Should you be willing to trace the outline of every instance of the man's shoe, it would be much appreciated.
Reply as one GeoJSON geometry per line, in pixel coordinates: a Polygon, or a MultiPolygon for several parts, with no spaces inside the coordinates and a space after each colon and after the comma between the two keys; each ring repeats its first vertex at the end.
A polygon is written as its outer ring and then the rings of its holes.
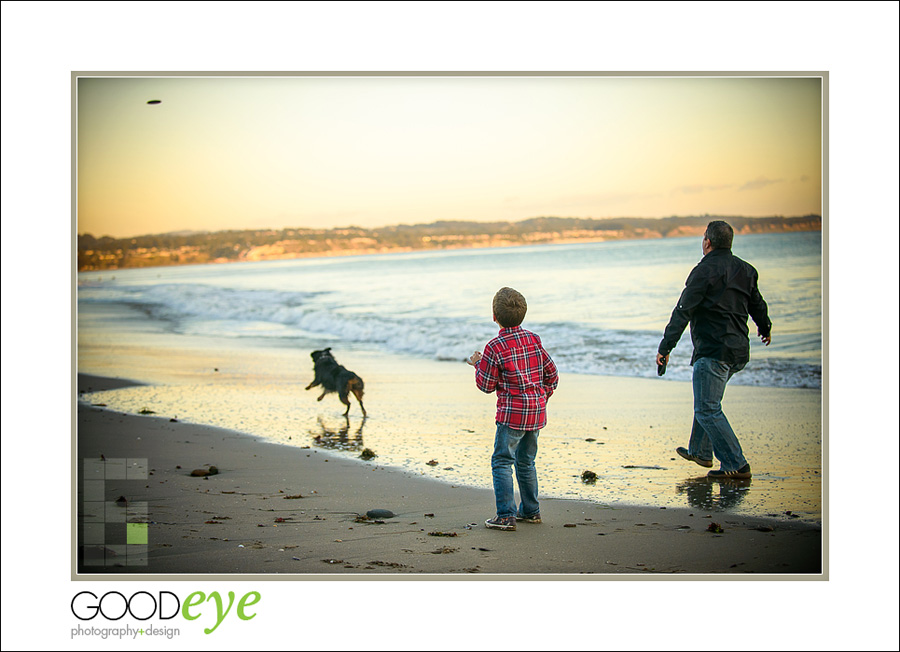
{"type": "Polygon", "coordinates": [[[707,474],[708,477],[714,479],[749,479],[752,477],[750,465],[746,464],[736,471],[724,471],[720,469],[711,471],[707,474]]]}
{"type": "Polygon", "coordinates": [[[705,460],[692,455],[688,451],[688,450],[682,447],[676,448],[676,453],[688,461],[692,461],[701,466],[707,468],[711,468],[713,465],[713,460],[705,460]]]}
{"type": "Polygon", "coordinates": [[[516,517],[502,517],[496,516],[485,521],[485,526],[490,529],[495,529],[509,531],[516,531],[516,517]]]}
{"type": "Polygon", "coordinates": [[[540,512],[536,514],[531,516],[516,516],[516,520],[528,523],[537,524],[542,523],[540,512]]]}

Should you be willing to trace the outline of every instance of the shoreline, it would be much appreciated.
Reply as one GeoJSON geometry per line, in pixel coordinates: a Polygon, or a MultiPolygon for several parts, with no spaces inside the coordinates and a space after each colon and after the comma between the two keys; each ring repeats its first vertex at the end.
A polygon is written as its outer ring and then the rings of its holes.
{"type": "MultiPolygon", "coordinates": [[[[128,504],[146,504],[147,543],[144,549],[100,545],[111,566],[97,566],[96,545],[78,577],[177,575],[181,577],[245,574],[318,578],[328,577],[502,576],[591,576],[664,577],[707,576],[827,579],[827,565],[823,565],[821,527],[793,519],[778,519],[695,509],[600,504],[574,499],[541,497],[543,525],[519,524],[517,532],[486,531],[483,520],[493,515],[493,495],[489,489],[457,485],[399,468],[337,456],[319,448],[278,445],[238,432],[155,417],[124,414],[89,405],[77,399],[77,460],[146,460],[146,478],[106,481],[105,501],[124,497],[128,504]],[[380,522],[355,520],[370,509],[387,509],[398,515],[380,522]],[[206,477],[191,477],[191,470],[213,463],[220,473],[206,477]],[[724,530],[720,534],[707,531],[715,522],[724,530]]],[[[78,391],[124,388],[133,384],[128,381],[78,373],[78,391]]],[[[76,483],[76,511],[85,519],[85,484],[76,483]]],[[[73,548],[73,577],[77,566],[77,546],[73,548]]]]}
{"type": "MultiPolygon", "coordinates": [[[[610,242],[622,242],[638,240],[657,240],[701,236],[705,229],[705,224],[680,226],[671,232],[639,231],[627,236],[603,230],[599,235],[579,229],[548,233],[542,232],[531,234],[523,239],[511,239],[508,234],[499,233],[467,237],[457,241],[451,236],[450,244],[424,246],[377,244],[359,247],[352,246],[310,251],[288,251],[284,246],[287,242],[265,245],[255,245],[243,252],[239,258],[214,258],[172,261],[173,251],[154,252],[153,262],[145,265],[135,264],[120,266],[94,267],[78,265],[77,273],[89,273],[213,264],[241,263],[271,261],[431,252],[492,248],[500,248],[610,242]],[[159,255],[168,261],[160,260],[159,255]]],[[[785,234],[821,232],[821,223],[818,228],[803,226],[791,228],[788,224],[776,229],[739,229],[735,232],[740,235],[785,234]]],[[[443,236],[423,236],[423,242],[441,241],[443,236]]],[[[152,238],[166,235],[144,234],[133,238],[152,238]]],[[[768,218],[742,218],[747,219],[772,219],[768,218]]],[[[113,240],[130,240],[126,237],[113,240]]]]}

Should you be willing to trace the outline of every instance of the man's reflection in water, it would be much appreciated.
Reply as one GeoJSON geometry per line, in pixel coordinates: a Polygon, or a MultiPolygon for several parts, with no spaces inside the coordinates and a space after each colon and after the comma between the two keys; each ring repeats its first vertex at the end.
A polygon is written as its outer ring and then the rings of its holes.
{"type": "Polygon", "coordinates": [[[363,448],[363,430],[365,419],[362,420],[358,428],[351,437],[350,432],[351,427],[349,416],[342,417],[344,420],[337,423],[326,424],[322,416],[318,416],[318,429],[310,429],[309,434],[313,436],[313,444],[318,447],[346,451],[357,451],[363,448]]]}
{"type": "Polygon", "coordinates": [[[716,510],[726,510],[737,506],[743,501],[753,480],[749,479],[725,480],[714,480],[704,476],[688,479],[676,485],[676,493],[686,495],[688,503],[695,508],[709,511],[716,510]]]}

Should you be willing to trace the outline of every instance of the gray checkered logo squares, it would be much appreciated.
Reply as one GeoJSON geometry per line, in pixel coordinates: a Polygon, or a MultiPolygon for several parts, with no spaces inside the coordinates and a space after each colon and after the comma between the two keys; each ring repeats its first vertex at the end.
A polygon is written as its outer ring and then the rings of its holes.
{"type": "Polygon", "coordinates": [[[146,480],[148,476],[147,458],[94,458],[82,460],[82,501],[79,517],[82,533],[83,562],[85,566],[146,566],[148,562],[148,533],[149,523],[147,502],[128,501],[124,496],[109,501],[106,494],[107,481],[146,480]]]}

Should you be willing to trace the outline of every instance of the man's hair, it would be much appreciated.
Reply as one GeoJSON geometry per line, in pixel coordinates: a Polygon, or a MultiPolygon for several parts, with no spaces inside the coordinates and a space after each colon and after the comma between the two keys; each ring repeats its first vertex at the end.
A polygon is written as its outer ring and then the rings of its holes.
{"type": "Polygon", "coordinates": [[[494,296],[492,305],[494,316],[501,327],[506,328],[514,327],[520,325],[524,319],[527,309],[527,304],[523,295],[517,291],[508,287],[503,287],[494,296]]]}
{"type": "Polygon", "coordinates": [[[713,249],[731,249],[734,235],[733,228],[727,223],[720,220],[709,222],[706,230],[705,235],[713,249]]]}

